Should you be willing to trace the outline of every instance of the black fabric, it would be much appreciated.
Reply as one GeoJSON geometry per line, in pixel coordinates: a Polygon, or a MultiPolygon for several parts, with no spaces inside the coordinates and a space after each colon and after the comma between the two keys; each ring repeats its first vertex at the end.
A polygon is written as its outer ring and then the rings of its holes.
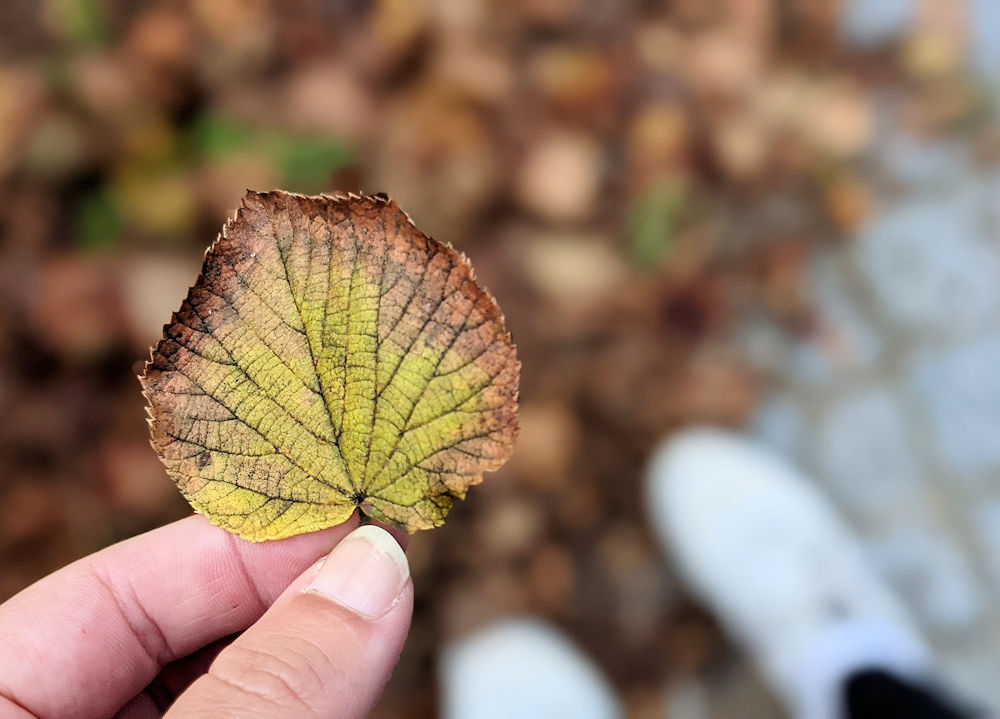
{"type": "Polygon", "coordinates": [[[848,719],[970,719],[976,715],[960,711],[927,688],[912,684],[882,670],[872,669],[856,672],[849,677],[844,688],[848,719]]]}

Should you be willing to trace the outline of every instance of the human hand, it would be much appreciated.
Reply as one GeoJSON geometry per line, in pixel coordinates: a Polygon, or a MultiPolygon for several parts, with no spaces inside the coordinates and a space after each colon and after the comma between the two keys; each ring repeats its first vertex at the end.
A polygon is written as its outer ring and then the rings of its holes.
{"type": "Polygon", "coordinates": [[[345,525],[280,541],[249,544],[214,526],[200,516],[193,516],[125,541],[84,558],[33,584],[0,606],[0,716],[13,719],[50,718],[87,719],[114,715],[127,718],[166,717],[364,717],[372,709],[397,660],[411,620],[413,589],[405,556],[392,535],[375,525],[357,529],[356,515],[345,525]],[[325,562],[315,561],[329,551],[325,562]]]}

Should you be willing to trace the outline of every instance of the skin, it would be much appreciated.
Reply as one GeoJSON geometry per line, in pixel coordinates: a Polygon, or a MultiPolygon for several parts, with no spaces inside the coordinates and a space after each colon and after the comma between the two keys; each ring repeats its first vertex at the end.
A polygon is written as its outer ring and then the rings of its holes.
{"type": "MultiPolygon", "coordinates": [[[[272,542],[249,544],[214,526],[201,516],[192,516],[128,540],[84,558],[33,584],[0,606],[0,716],[21,719],[36,717],[96,718],[195,717],[364,717],[371,711],[396,663],[411,621],[413,588],[409,578],[388,611],[374,618],[355,613],[346,606],[305,589],[318,570],[318,561],[359,524],[356,514],[342,526],[272,542]]],[[[405,535],[389,530],[404,546],[405,535]]]]}

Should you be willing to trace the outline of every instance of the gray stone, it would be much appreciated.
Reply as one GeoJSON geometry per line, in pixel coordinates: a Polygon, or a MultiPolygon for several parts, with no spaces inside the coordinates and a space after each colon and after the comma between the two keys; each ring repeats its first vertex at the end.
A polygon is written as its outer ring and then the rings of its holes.
{"type": "Polygon", "coordinates": [[[949,333],[967,332],[981,327],[1000,310],[1000,253],[981,236],[977,197],[971,192],[944,199],[915,201],[903,204],[879,217],[863,231],[856,245],[855,258],[888,319],[900,326],[914,330],[932,330],[949,333]]]}
{"type": "Polygon", "coordinates": [[[759,318],[751,318],[738,329],[734,340],[742,357],[757,371],[767,373],[779,373],[784,371],[787,365],[788,357],[795,345],[788,333],[777,326],[774,322],[759,318]]]}
{"type": "Polygon", "coordinates": [[[989,570],[993,579],[995,593],[1000,594],[1000,498],[987,500],[983,502],[972,510],[972,528],[986,558],[989,570]]]}
{"type": "Polygon", "coordinates": [[[664,716],[680,719],[710,719],[709,699],[710,695],[704,683],[693,677],[682,676],[666,688],[664,706],[664,716]]]}
{"type": "Polygon", "coordinates": [[[853,296],[856,292],[847,284],[842,258],[830,252],[811,262],[808,274],[807,291],[814,313],[812,330],[803,340],[786,352],[788,373],[795,381],[819,387],[831,384],[847,372],[853,372],[874,366],[882,353],[882,340],[862,315],[853,296]]]}
{"type": "Polygon", "coordinates": [[[975,640],[961,642],[954,646],[943,647],[938,653],[937,661],[941,679],[947,690],[954,693],[954,699],[974,709],[992,709],[976,715],[986,717],[996,717],[1000,709],[1000,683],[996,680],[1000,673],[1000,659],[997,655],[995,640],[989,631],[981,633],[975,640]]]}
{"type": "Polygon", "coordinates": [[[977,72],[994,81],[1000,81],[1000,4],[995,0],[969,0],[969,27],[972,35],[970,48],[971,54],[971,66],[977,72]]]}
{"type": "Polygon", "coordinates": [[[842,33],[849,42],[862,47],[870,47],[892,41],[906,30],[912,19],[914,9],[912,0],[845,0],[841,4],[840,22],[842,33]]]}
{"type": "Polygon", "coordinates": [[[926,350],[914,356],[909,370],[911,382],[923,405],[933,431],[933,444],[949,475],[993,474],[1000,469],[1000,361],[1000,335],[992,335],[947,348],[926,350]]]}
{"type": "Polygon", "coordinates": [[[893,396],[884,388],[872,387],[844,397],[831,408],[821,422],[818,444],[820,468],[833,493],[846,505],[865,518],[880,518],[887,508],[900,501],[924,482],[907,434],[904,418],[893,396]]]}
{"type": "Polygon", "coordinates": [[[803,436],[807,428],[807,420],[799,406],[786,394],[776,394],[762,401],[756,410],[751,423],[751,432],[768,446],[785,456],[801,460],[803,436]]]}
{"type": "Polygon", "coordinates": [[[873,367],[881,356],[883,345],[882,339],[862,315],[855,297],[857,291],[848,284],[842,262],[836,256],[823,256],[812,263],[809,275],[809,294],[817,312],[816,327],[811,343],[828,366],[831,373],[838,373],[873,367]]]}
{"type": "Polygon", "coordinates": [[[983,618],[987,609],[982,588],[972,572],[966,557],[953,542],[948,539],[945,529],[939,526],[912,526],[885,533],[868,542],[868,547],[876,565],[890,581],[899,595],[915,612],[924,625],[934,632],[947,634],[961,632],[971,627],[983,618]]]}
{"type": "Polygon", "coordinates": [[[954,142],[933,142],[899,131],[897,118],[890,118],[884,123],[888,126],[881,129],[882,138],[877,146],[878,158],[881,167],[895,183],[912,192],[948,193],[958,186],[968,183],[970,175],[973,171],[967,148],[954,142]]]}
{"type": "Polygon", "coordinates": [[[790,351],[789,356],[788,370],[791,378],[803,384],[817,386],[830,384],[835,376],[836,369],[831,363],[831,359],[818,337],[812,337],[800,343],[790,351]]]}
{"type": "MultiPolygon", "coordinates": [[[[1000,195],[1000,167],[991,167],[978,184],[978,200],[981,210],[981,230],[985,238],[993,247],[1000,248],[1000,204],[997,200],[1000,195]]],[[[1000,101],[1000,94],[997,99],[1000,101]]]]}
{"type": "MultiPolygon", "coordinates": [[[[816,313],[815,329],[805,338],[758,336],[752,344],[770,376],[783,377],[782,384],[757,408],[751,430],[768,445],[796,459],[812,459],[819,477],[858,528],[875,564],[907,603],[934,644],[946,682],[961,700],[979,704],[1000,717],[1000,657],[995,649],[1000,586],[1000,332],[1000,167],[983,168],[975,146],[965,138],[921,138],[902,129],[900,96],[889,91],[870,94],[876,126],[871,150],[874,213],[852,244],[813,261],[809,290],[816,313]]],[[[842,34],[856,46],[874,47],[899,40],[910,30],[919,0],[846,0],[839,6],[842,34]]],[[[1000,110],[1000,0],[970,0],[965,10],[968,34],[965,60],[1000,110]]]]}

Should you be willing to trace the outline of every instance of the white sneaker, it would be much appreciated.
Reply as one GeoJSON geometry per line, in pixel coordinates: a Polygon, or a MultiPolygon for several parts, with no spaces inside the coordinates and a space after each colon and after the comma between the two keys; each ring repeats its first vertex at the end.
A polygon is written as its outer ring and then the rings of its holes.
{"type": "Polygon", "coordinates": [[[656,531],[684,577],[732,635],[749,652],[794,716],[804,719],[834,719],[843,715],[842,682],[855,670],[881,667],[903,678],[921,679],[929,667],[930,653],[902,607],[867,564],[858,544],[821,495],[791,466],[735,436],[719,430],[693,428],[671,438],[652,457],[648,477],[648,502],[656,531]]]}
{"type": "Polygon", "coordinates": [[[505,621],[475,633],[446,648],[440,662],[441,716],[445,719],[619,719],[624,715],[608,683],[587,658],[558,631],[538,620],[519,619],[505,621]]]}

